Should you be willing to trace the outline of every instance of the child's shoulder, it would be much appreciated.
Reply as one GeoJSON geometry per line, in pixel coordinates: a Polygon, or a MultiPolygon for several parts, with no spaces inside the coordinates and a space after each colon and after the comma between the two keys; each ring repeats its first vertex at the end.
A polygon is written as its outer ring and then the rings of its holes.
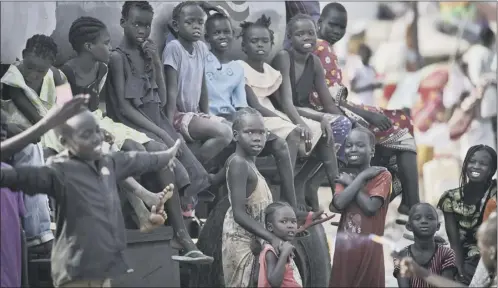
{"type": "Polygon", "coordinates": [[[240,156],[234,153],[227,161],[226,165],[230,168],[235,169],[233,168],[238,168],[249,167],[247,160],[240,156]]]}

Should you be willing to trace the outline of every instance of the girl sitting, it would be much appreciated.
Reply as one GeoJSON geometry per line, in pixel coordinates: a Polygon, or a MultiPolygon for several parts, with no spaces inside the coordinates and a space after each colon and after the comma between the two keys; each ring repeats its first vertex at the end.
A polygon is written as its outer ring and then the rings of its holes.
{"type": "Polygon", "coordinates": [[[422,279],[417,277],[406,278],[400,275],[400,260],[404,257],[412,257],[417,264],[427,269],[432,273],[436,275],[440,275],[448,279],[453,279],[457,271],[455,263],[455,254],[452,249],[436,243],[434,237],[440,226],[436,209],[428,203],[418,203],[410,209],[408,222],[406,225],[407,230],[412,231],[414,235],[414,244],[410,245],[402,250],[394,259],[394,270],[393,275],[398,281],[398,286],[402,288],[417,287],[432,287],[422,279]]]}
{"type": "Polygon", "coordinates": [[[469,149],[464,160],[461,176],[460,187],[445,192],[442,196],[438,204],[438,208],[442,210],[444,215],[446,230],[450,244],[456,255],[456,264],[459,274],[459,281],[467,285],[471,282],[480,258],[480,250],[478,249],[477,240],[475,236],[479,227],[497,207],[496,203],[497,191],[496,180],[492,180],[497,168],[497,154],[491,147],[483,145],[476,145],[469,149]]]}
{"type": "Polygon", "coordinates": [[[230,126],[224,123],[221,117],[209,115],[209,104],[204,74],[205,60],[209,52],[207,45],[200,39],[204,32],[205,11],[195,2],[188,1],[179,3],[173,10],[171,30],[176,39],[168,43],[164,50],[163,55],[166,77],[167,96],[166,109],[167,117],[186,140],[192,142],[197,140],[203,142],[198,157],[201,163],[205,164],[211,159],[222,151],[231,143],[233,138],[230,126]]]}

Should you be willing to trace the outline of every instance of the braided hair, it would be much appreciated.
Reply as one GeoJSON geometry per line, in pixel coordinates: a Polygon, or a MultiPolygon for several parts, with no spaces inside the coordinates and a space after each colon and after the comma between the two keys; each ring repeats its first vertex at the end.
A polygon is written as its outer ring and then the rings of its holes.
{"type": "Polygon", "coordinates": [[[235,112],[235,118],[232,125],[232,129],[235,131],[239,131],[241,128],[243,122],[243,118],[247,116],[251,116],[262,117],[261,113],[255,109],[251,107],[244,107],[235,112]]]}
{"type": "Polygon", "coordinates": [[[473,155],[478,151],[485,150],[491,157],[491,161],[489,175],[487,181],[488,186],[492,184],[492,179],[497,169],[497,155],[496,151],[492,148],[486,145],[479,144],[471,147],[468,150],[463,163],[462,170],[460,177],[460,188],[461,186],[460,192],[463,193],[463,189],[468,183],[467,175],[466,173],[467,167],[473,155]]]}
{"type": "Polygon", "coordinates": [[[245,37],[247,34],[247,32],[250,28],[255,27],[259,27],[267,29],[269,31],[270,35],[271,44],[274,45],[274,31],[270,28],[271,22],[271,18],[266,16],[264,13],[263,15],[254,22],[245,21],[240,24],[241,31],[238,37],[238,38],[242,38],[242,41],[245,41],[245,37]]]}
{"type": "Polygon", "coordinates": [[[127,19],[129,15],[130,10],[134,7],[135,7],[141,10],[147,11],[153,13],[153,9],[149,2],[147,1],[125,1],[124,5],[123,3],[121,14],[123,19],[127,19]]]}
{"type": "Polygon", "coordinates": [[[281,208],[286,207],[288,207],[292,209],[292,207],[286,202],[277,201],[272,203],[267,206],[264,212],[265,218],[264,222],[266,228],[268,225],[268,224],[272,223],[274,219],[274,216],[275,212],[281,208]]]}
{"type": "Polygon", "coordinates": [[[50,37],[42,34],[36,34],[27,40],[25,48],[22,52],[23,58],[25,58],[27,53],[31,53],[37,56],[50,61],[55,62],[58,51],[58,47],[54,40],[50,37]]]}
{"type": "Polygon", "coordinates": [[[313,18],[310,16],[306,14],[300,13],[298,13],[289,20],[286,27],[287,37],[290,37],[292,31],[290,30],[294,25],[297,22],[301,20],[308,20],[312,22],[314,26],[315,30],[317,29],[316,24],[313,18]]]}
{"type": "Polygon", "coordinates": [[[73,49],[78,53],[82,51],[84,44],[89,42],[94,43],[101,34],[102,31],[107,29],[106,25],[98,19],[91,17],[80,17],[73,22],[70,28],[69,33],[69,41],[73,49]]]}
{"type": "Polygon", "coordinates": [[[173,28],[171,24],[173,20],[174,21],[178,22],[180,17],[180,15],[184,8],[188,6],[196,6],[202,9],[200,5],[200,1],[183,1],[174,7],[172,14],[172,20],[168,25],[169,30],[173,35],[176,38],[178,38],[178,34],[173,28]]]}

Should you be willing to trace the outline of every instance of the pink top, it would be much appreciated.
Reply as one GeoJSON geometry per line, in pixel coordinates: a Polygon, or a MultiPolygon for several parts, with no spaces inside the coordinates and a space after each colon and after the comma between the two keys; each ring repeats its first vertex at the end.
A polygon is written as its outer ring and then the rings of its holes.
{"type": "MultiPolygon", "coordinates": [[[[268,281],[267,277],[266,254],[269,250],[276,255],[277,255],[273,247],[269,244],[265,244],[262,252],[260,253],[259,260],[260,267],[258,281],[258,287],[266,288],[270,288],[272,287],[268,281]]],[[[285,268],[284,278],[281,287],[290,287],[288,288],[302,287],[300,283],[298,283],[294,277],[293,269],[288,261],[285,268]]]]}

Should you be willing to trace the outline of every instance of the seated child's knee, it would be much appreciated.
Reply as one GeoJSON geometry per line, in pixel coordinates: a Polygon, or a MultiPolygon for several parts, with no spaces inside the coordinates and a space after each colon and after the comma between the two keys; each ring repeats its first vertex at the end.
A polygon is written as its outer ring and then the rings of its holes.
{"type": "Polygon", "coordinates": [[[220,128],[220,134],[225,141],[224,142],[225,145],[229,145],[233,140],[233,132],[231,127],[223,123],[221,123],[220,128]]]}
{"type": "Polygon", "coordinates": [[[296,127],[295,129],[290,132],[286,139],[288,141],[286,141],[287,143],[291,142],[296,143],[300,143],[301,141],[301,133],[300,129],[296,127]]]}
{"type": "Polygon", "coordinates": [[[141,144],[131,139],[126,139],[121,147],[121,150],[126,151],[142,151],[142,152],[146,151],[144,146],[141,144]]]}
{"type": "Polygon", "coordinates": [[[287,142],[283,139],[279,137],[272,141],[271,145],[272,151],[274,155],[283,156],[285,156],[289,154],[289,151],[287,142]]]}

